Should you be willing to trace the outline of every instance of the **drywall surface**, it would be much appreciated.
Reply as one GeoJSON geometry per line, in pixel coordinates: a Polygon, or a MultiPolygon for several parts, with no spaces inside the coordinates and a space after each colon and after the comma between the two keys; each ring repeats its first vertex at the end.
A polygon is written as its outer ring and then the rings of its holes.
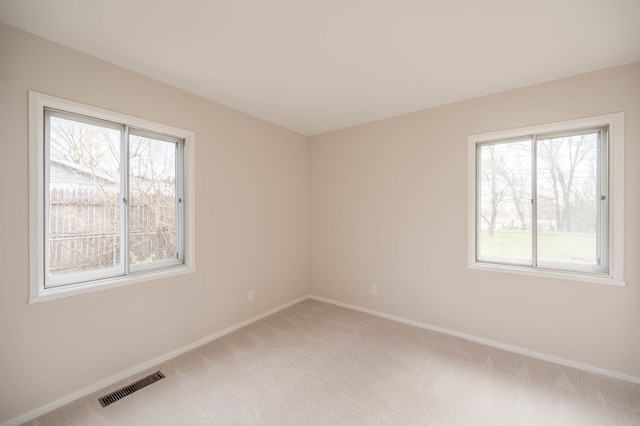
{"type": "Polygon", "coordinates": [[[357,306],[635,377],[639,376],[640,266],[636,255],[640,252],[640,191],[640,145],[640,63],[623,66],[444,106],[312,137],[310,141],[311,232],[310,275],[312,294],[357,306]],[[623,111],[626,115],[625,174],[625,287],[620,287],[467,269],[467,139],[469,135],[623,111]],[[377,285],[378,296],[370,295],[370,285],[377,285]]]}
{"type": "Polygon", "coordinates": [[[308,145],[305,137],[229,109],[9,27],[0,24],[0,141],[2,164],[0,168],[0,370],[0,424],[154,358],[170,352],[308,293],[308,145]],[[196,273],[35,304],[28,305],[29,270],[28,245],[28,122],[27,93],[29,89],[194,131],[196,135],[196,273]],[[255,290],[255,302],[247,303],[247,291],[255,290]]]}

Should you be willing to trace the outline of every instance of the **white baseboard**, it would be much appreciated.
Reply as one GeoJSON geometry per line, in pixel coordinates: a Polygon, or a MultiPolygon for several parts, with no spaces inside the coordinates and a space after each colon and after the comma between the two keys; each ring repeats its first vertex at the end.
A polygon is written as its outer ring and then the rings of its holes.
{"type": "Polygon", "coordinates": [[[307,298],[362,312],[401,323],[452,336],[504,350],[561,365],[636,384],[640,384],[640,377],[636,377],[616,372],[550,355],[478,337],[427,324],[397,316],[392,315],[344,303],[329,299],[311,295],[307,298]]]}
{"type": "Polygon", "coordinates": [[[16,426],[29,421],[67,404],[127,378],[137,374],[203,345],[226,335],[236,330],[289,307],[304,300],[309,299],[307,295],[294,300],[246,320],[205,337],[190,344],[121,372],[71,394],[31,411],[2,423],[0,426],[16,426]]]}
{"type": "Polygon", "coordinates": [[[534,358],[573,368],[640,385],[640,378],[565,359],[494,341],[469,335],[396,316],[312,295],[308,295],[296,299],[239,323],[212,334],[183,347],[148,361],[109,377],[94,384],[36,409],[2,423],[0,426],[16,426],[34,419],[44,414],[120,381],[137,374],[226,335],[234,331],[307,299],[311,299],[358,311],[412,326],[449,335],[534,358]]]}

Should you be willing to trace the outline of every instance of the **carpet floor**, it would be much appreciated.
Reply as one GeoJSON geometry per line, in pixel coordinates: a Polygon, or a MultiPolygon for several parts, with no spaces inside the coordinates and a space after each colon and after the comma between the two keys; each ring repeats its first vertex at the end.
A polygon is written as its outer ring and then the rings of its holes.
{"type": "Polygon", "coordinates": [[[542,361],[313,300],[306,300],[140,374],[48,413],[28,423],[34,425],[383,425],[640,425],[640,386],[542,361]],[[104,408],[98,403],[98,398],[159,369],[166,377],[104,408]]]}

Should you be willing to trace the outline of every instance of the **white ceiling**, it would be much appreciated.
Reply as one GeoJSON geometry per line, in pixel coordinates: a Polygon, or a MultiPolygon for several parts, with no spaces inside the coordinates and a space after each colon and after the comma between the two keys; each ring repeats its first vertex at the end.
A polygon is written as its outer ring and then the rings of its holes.
{"type": "Polygon", "coordinates": [[[236,0],[0,0],[0,21],[308,136],[448,103],[640,60],[640,0],[236,0]]]}

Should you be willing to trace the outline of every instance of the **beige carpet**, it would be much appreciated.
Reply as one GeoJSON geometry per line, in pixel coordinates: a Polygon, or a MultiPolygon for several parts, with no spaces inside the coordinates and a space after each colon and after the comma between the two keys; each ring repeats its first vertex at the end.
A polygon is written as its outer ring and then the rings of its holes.
{"type": "Polygon", "coordinates": [[[347,424],[390,425],[640,425],[640,386],[537,360],[312,300],[307,300],[139,375],[56,410],[29,423],[33,425],[226,425],[249,424],[272,425],[343,425],[347,424]],[[162,371],[167,377],[103,409],[97,398],[157,370],[162,371]]]}

